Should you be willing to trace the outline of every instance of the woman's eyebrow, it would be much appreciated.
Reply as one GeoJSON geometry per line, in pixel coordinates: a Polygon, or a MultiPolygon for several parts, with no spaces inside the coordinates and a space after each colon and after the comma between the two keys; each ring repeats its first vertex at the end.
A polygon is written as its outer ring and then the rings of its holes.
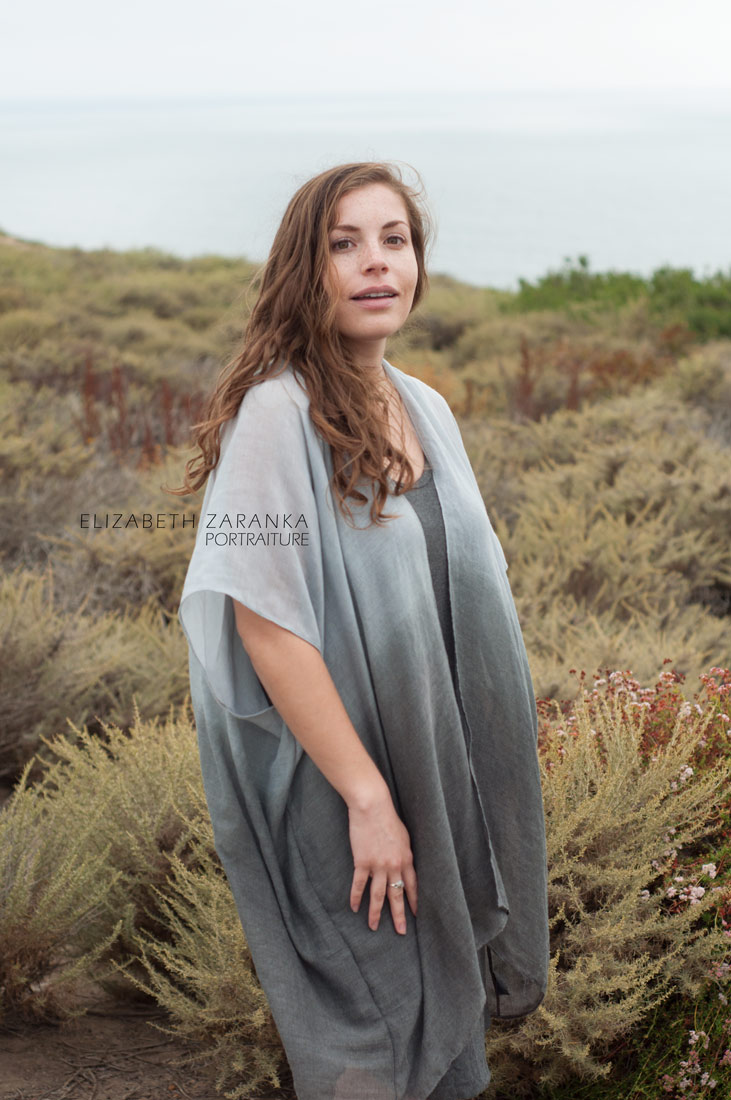
{"type": "MultiPolygon", "coordinates": [[[[338,225],[333,227],[333,231],[339,231],[360,232],[360,227],[349,225],[338,225]]],[[[400,219],[396,220],[390,221],[382,226],[382,229],[390,228],[400,224],[408,226],[408,223],[400,219]]]]}

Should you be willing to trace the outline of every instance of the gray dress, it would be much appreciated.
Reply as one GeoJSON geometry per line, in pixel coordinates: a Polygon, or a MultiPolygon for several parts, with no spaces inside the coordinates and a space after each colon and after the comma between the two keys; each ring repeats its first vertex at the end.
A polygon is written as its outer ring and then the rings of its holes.
{"type": "Polygon", "coordinates": [[[354,522],[348,524],[330,495],[331,455],[309,418],[308,399],[290,367],[250,390],[222,436],[221,458],[206,487],[197,539],[181,599],[180,618],[190,645],[191,694],[198,732],[202,771],[218,854],[225,867],[260,981],[265,989],[292,1071],[299,1100],[470,1100],[489,1080],[482,1041],[491,1017],[511,1018],[532,1012],[544,998],[549,967],[545,829],[536,743],[537,725],[530,674],[501,549],[491,526],[454,417],[440,394],[385,362],[383,367],[400,392],[432,469],[428,475],[441,512],[444,553],[438,549],[440,523],[420,522],[423,487],[388,499],[386,527],[369,526],[370,493],[361,505],[350,499],[354,522]],[[298,635],[320,650],[354,726],[389,786],[396,808],[409,831],[419,883],[419,912],[415,919],[406,905],[407,935],[399,936],[386,918],[375,933],[367,926],[367,897],[356,915],[348,905],[353,869],[346,804],[309,759],[266,695],[236,633],[232,597],[298,635]],[[446,562],[447,606],[429,566],[446,562]]]}
{"type": "MultiPolygon", "coordinates": [[[[432,470],[427,459],[423,473],[408,492],[410,502],[421,524],[424,534],[429,565],[443,641],[448,658],[453,679],[456,683],[456,658],[450,606],[446,539],[439,498],[434,485],[432,470]]],[[[484,1019],[478,1019],[472,1035],[465,1048],[452,1064],[442,1080],[430,1096],[428,1100],[459,1100],[476,1096],[487,1087],[491,1078],[485,1051],[485,1033],[491,1023],[487,1012],[484,1019]]],[[[488,958],[484,947],[479,954],[483,968],[488,958]]],[[[464,838],[464,843],[471,844],[471,838],[464,838]]],[[[483,971],[483,978],[487,983],[487,976],[483,971]]]]}

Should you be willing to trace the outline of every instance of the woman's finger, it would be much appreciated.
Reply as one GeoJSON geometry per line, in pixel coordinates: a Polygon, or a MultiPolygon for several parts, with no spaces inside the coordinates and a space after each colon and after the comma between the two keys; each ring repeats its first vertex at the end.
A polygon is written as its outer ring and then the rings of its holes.
{"type": "Polygon", "coordinates": [[[360,868],[356,868],[353,879],[350,898],[351,909],[356,913],[359,908],[365,888],[370,876],[367,870],[360,868]]]}
{"type": "Polygon", "coordinates": [[[405,881],[400,878],[390,878],[388,885],[388,896],[390,904],[392,917],[396,931],[400,934],[406,934],[406,926],[404,900],[404,887],[400,885],[396,887],[395,883],[405,881]]]}
{"type": "Polygon", "coordinates": [[[381,871],[373,872],[370,885],[370,901],[368,922],[371,929],[375,931],[378,927],[383,904],[386,896],[387,880],[387,876],[385,872],[381,871]]]}

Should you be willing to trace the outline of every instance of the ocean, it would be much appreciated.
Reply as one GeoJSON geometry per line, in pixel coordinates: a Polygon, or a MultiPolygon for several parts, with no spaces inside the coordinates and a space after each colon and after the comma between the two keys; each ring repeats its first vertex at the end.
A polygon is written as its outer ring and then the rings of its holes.
{"type": "Polygon", "coordinates": [[[353,160],[395,160],[419,171],[438,230],[429,267],[475,284],[515,290],[521,277],[532,280],[585,254],[592,270],[630,270],[646,275],[663,264],[690,267],[700,276],[731,267],[731,89],[724,91],[514,91],[443,94],[248,96],[237,99],[0,103],[0,229],[15,236],[58,245],[121,249],[153,246],[186,257],[209,252],[263,260],[290,195],[309,176],[332,165],[353,160]]]}

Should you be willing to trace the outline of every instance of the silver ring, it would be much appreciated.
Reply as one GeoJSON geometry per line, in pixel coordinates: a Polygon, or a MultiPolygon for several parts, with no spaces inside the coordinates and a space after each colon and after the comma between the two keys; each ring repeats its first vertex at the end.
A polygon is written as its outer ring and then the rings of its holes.
{"type": "Polygon", "coordinates": [[[398,881],[391,883],[389,883],[389,886],[395,888],[403,888],[404,884],[403,880],[398,880],[398,881]]]}

